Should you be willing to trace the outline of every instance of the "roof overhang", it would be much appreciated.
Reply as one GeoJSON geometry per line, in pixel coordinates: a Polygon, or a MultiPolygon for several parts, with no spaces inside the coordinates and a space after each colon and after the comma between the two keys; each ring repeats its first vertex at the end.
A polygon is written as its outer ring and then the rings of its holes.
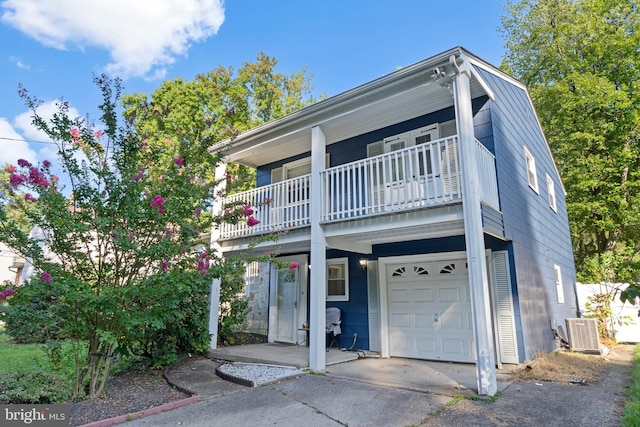
{"type": "MultiPolygon", "coordinates": [[[[310,151],[311,129],[317,125],[322,129],[328,145],[449,107],[453,106],[454,101],[449,89],[452,72],[450,61],[451,56],[469,58],[471,54],[458,47],[444,52],[312,105],[293,113],[245,132],[230,140],[223,141],[213,146],[211,151],[226,150],[228,160],[254,167],[260,166],[305,153],[310,151]]],[[[473,98],[491,94],[487,86],[474,72],[471,79],[471,93],[473,98]]],[[[482,61],[474,57],[475,61],[482,61]]]]}

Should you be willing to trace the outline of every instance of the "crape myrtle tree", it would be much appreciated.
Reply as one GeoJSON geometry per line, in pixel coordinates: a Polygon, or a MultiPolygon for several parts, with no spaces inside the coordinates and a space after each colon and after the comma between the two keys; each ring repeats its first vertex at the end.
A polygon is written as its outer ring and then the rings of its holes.
{"type": "MultiPolygon", "coordinates": [[[[32,164],[22,159],[4,169],[9,175],[9,191],[24,191],[23,199],[30,207],[24,210],[28,223],[41,233],[26,233],[15,220],[9,218],[5,203],[0,210],[0,239],[15,251],[31,260],[37,273],[28,284],[5,296],[9,303],[6,318],[9,333],[21,311],[30,309],[32,302],[48,302],[49,311],[44,317],[56,320],[57,337],[66,337],[77,341],[76,367],[75,396],[97,397],[102,392],[115,355],[138,351],[168,355],[183,351],[204,351],[209,344],[207,297],[212,278],[224,275],[225,264],[202,243],[201,236],[212,224],[201,216],[213,198],[215,185],[209,173],[221,160],[222,154],[211,154],[201,144],[191,144],[185,139],[164,149],[153,148],[145,138],[134,130],[135,119],[119,125],[117,110],[121,89],[120,81],[101,76],[94,78],[102,93],[102,124],[99,128],[86,119],[70,117],[68,104],[61,99],[52,120],[46,122],[37,112],[39,101],[22,88],[19,93],[33,114],[33,123],[54,141],[58,150],[58,163],[66,176],[67,188],[62,187],[50,161],[32,164]]],[[[196,141],[200,134],[195,132],[188,136],[196,141]]]]}
{"type": "MultiPolygon", "coordinates": [[[[506,41],[503,68],[524,82],[529,88],[546,136],[559,168],[567,194],[567,206],[579,281],[587,282],[637,282],[640,263],[640,112],[640,9],[637,1],[599,0],[523,0],[508,3],[502,21],[502,31],[506,41]]],[[[622,298],[633,300],[639,295],[637,286],[632,286],[622,298]]]]}
{"type": "MultiPolygon", "coordinates": [[[[77,342],[75,396],[97,396],[102,392],[114,359],[120,355],[134,354],[151,358],[156,364],[167,364],[180,353],[205,351],[208,347],[208,291],[213,277],[223,278],[222,300],[231,299],[243,282],[238,279],[244,260],[222,258],[210,249],[206,235],[212,226],[224,221],[246,221],[249,225],[257,223],[251,206],[229,206],[220,217],[207,212],[216,197],[221,197],[213,172],[223,160],[223,153],[209,153],[210,144],[281,114],[285,114],[314,101],[301,99],[310,89],[304,71],[287,77],[273,71],[275,60],[261,54],[256,64],[246,64],[235,79],[230,70],[220,68],[191,82],[176,80],[164,83],[149,99],[142,93],[121,98],[121,81],[102,76],[94,78],[102,94],[100,127],[85,118],[70,117],[68,104],[61,99],[53,119],[46,122],[37,112],[39,101],[22,88],[19,93],[33,114],[33,124],[51,137],[58,149],[57,163],[66,177],[60,180],[50,160],[35,165],[23,160],[4,169],[5,180],[0,207],[0,240],[33,263],[36,273],[23,287],[2,292],[1,298],[8,302],[3,318],[12,337],[69,338],[77,342]],[[118,106],[124,105],[124,123],[118,121],[118,106]]],[[[251,181],[237,165],[224,179],[232,191],[240,191],[251,181]]],[[[224,327],[234,322],[222,321],[224,327]]]]}

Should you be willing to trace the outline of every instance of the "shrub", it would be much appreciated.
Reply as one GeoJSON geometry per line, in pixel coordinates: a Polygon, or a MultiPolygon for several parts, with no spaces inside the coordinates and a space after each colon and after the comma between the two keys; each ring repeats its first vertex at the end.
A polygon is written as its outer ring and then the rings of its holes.
{"type": "Polygon", "coordinates": [[[32,370],[24,370],[20,369],[4,375],[0,379],[0,404],[58,404],[63,403],[68,400],[72,393],[72,385],[63,377],[40,369],[32,370]]]}

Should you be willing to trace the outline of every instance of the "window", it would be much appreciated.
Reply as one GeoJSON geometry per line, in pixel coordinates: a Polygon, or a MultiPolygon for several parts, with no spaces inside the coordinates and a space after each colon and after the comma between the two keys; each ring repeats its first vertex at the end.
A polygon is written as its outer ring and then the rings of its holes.
{"type": "Polygon", "coordinates": [[[327,260],[327,301],[348,301],[349,299],[348,264],[348,258],[338,258],[327,260]]]}
{"type": "Polygon", "coordinates": [[[538,186],[536,168],[535,163],[535,159],[526,147],[524,147],[527,171],[527,177],[529,186],[537,193],[539,193],[538,186]]]}
{"type": "Polygon", "coordinates": [[[564,294],[563,287],[562,283],[561,270],[560,266],[556,265],[554,265],[555,280],[557,295],[558,303],[560,304],[564,304],[564,294]]]}
{"type": "Polygon", "coordinates": [[[554,212],[557,212],[555,191],[554,184],[554,183],[551,177],[547,174],[546,176],[548,192],[549,202],[549,204],[551,208],[554,212]]]}
{"type": "MultiPolygon", "coordinates": [[[[282,166],[271,171],[271,182],[274,183],[300,177],[311,173],[311,157],[306,157],[295,161],[284,164],[282,166]]],[[[327,153],[325,157],[325,167],[329,167],[329,153],[327,153]]]]}

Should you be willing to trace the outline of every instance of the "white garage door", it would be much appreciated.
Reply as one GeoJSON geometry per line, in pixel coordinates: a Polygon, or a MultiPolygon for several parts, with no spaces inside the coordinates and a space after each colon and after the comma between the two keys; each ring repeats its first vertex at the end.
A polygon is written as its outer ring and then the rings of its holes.
{"type": "Polygon", "coordinates": [[[387,279],[389,326],[390,356],[462,362],[475,362],[473,340],[473,331],[466,259],[437,262],[418,262],[386,265],[387,279]]]}

